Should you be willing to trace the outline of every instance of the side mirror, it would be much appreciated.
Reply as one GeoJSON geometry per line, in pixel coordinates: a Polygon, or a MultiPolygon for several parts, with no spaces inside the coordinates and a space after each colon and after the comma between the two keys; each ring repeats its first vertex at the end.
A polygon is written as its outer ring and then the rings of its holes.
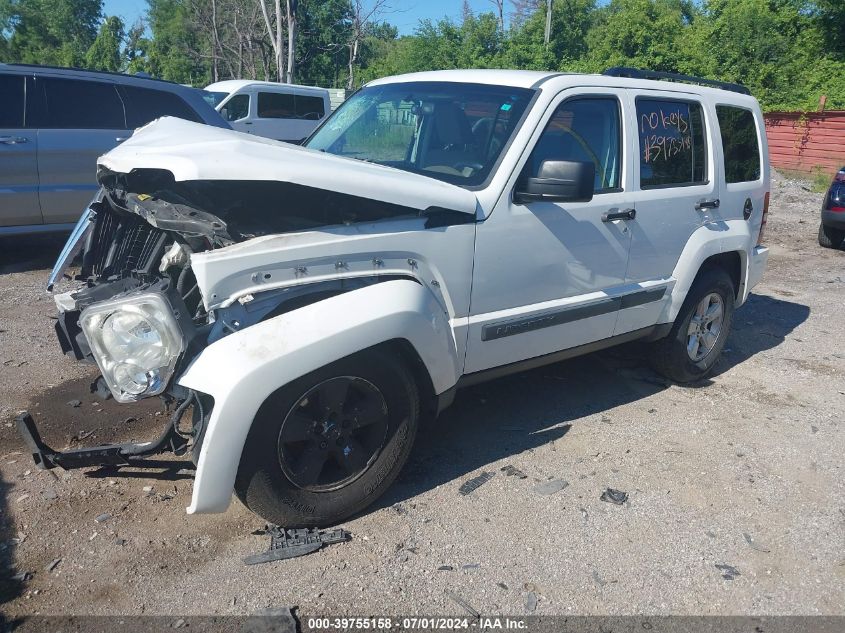
{"type": "Polygon", "coordinates": [[[535,201],[562,202],[586,202],[592,199],[594,190],[595,172],[595,165],[591,162],[546,160],[542,162],[536,177],[521,178],[514,191],[514,201],[520,203],[535,201]]]}

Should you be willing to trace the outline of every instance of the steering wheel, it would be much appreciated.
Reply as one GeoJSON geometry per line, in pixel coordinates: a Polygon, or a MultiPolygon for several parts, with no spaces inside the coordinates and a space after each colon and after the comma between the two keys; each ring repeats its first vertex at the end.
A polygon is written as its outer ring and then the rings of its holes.
{"type": "Polygon", "coordinates": [[[584,151],[590,158],[595,165],[597,173],[599,174],[601,183],[605,183],[605,170],[597,156],[580,134],[571,129],[566,128],[564,131],[572,136],[584,151]]]}

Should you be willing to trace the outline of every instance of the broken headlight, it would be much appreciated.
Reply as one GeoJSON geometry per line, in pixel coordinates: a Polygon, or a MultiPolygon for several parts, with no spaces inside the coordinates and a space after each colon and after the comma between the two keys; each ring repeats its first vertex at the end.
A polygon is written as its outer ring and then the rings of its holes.
{"type": "Polygon", "coordinates": [[[80,318],[80,324],[103,376],[117,401],[128,402],[161,393],[167,385],[178,359],[186,345],[185,338],[169,304],[161,293],[144,293],[111,301],[94,304],[83,311],[80,318]]]}

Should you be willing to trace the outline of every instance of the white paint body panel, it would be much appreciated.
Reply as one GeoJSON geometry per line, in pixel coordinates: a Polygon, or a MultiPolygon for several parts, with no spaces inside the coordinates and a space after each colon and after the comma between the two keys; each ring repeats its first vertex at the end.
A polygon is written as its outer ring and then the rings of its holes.
{"type": "Polygon", "coordinates": [[[703,262],[713,255],[738,252],[741,263],[738,305],[762,276],[769,250],[756,245],[763,199],[769,188],[769,165],[765,158],[759,181],[725,186],[721,141],[714,107],[722,102],[754,111],[762,154],[767,156],[761,110],[752,97],[710,88],[613,77],[489,70],[418,73],[373,82],[449,81],[535,87],[539,92],[493,174],[481,189],[471,191],[420,175],[172,119],[154,122],[100,160],[102,165],[120,173],[139,168],[168,169],[179,180],[280,180],[402,205],[421,211],[435,205],[473,215],[474,223],[427,229],[424,218],[411,217],[257,238],[217,250],[192,255],[191,262],[207,309],[222,309],[247,294],[331,280],[388,275],[399,278],[338,295],[229,334],[203,350],[178,379],[179,385],[212,395],[214,404],[201,452],[190,512],[219,512],[227,507],[245,438],[255,414],[268,395],[285,384],[345,356],[391,339],[407,339],[420,356],[438,394],[456,386],[461,376],[673,322],[703,262]],[[597,194],[587,203],[513,203],[512,194],[517,178],[555,107],[570,96],[615,95],[622,105],[623,154],[620,190],[597,194]],[[696,186],[640,190],[635,100],[638,95],[697,100],[704,108],[708,149],[708,182],[696,186]],[[485,338],[485,328],[571,310],[588,315],[582,318],[557,321],[485,338]],[[602,212],[636,208],[635,220],[601,222],[602,212]],[[697,199],[723,197],[721,208],[702,212],[694,210],[697,199]],[[742,218],[742,202],[751,196],[756,212],[748,222],[742,218]],[[624,300],[645,293],[655,298],[641,304],[624,300]],[[603,305],[614,308],[590,315],[591,308],[603,305]]]}
{"type": "Polygon", "coordinates": [[[210,394],[215,400],[200,454],[190,512],[224,512],[229,503],[242,449],[253,419],[264,400],[279,387],[336,360],[385,341],[404,338],[413,346],[428,371],[436,392],[440,393],[456,383],[462,370],[449,322],[440,304],[426,287],[411,280],[389,281],[327,299],[257,324],[219,340],[205,349],[178,379],[180,385],[210,394]]]}

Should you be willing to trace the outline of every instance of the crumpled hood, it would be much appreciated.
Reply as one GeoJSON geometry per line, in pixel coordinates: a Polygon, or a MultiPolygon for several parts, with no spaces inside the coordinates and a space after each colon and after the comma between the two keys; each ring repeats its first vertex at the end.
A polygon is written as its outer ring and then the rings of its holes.
{"type": "Polygon", "coordinates": [[[231,180],[282,181],[401,205],[421,210],[436,207],[475,215],[478,202],[475,193],[432,178],[379,165],[333,155],[282,142],[166,116],[139,129],[132,137],[99,159],[97,164],[113,172],[128,173],[135,169],[157,169],[171,171],[176,181],[207,180],[231,180]]]}

